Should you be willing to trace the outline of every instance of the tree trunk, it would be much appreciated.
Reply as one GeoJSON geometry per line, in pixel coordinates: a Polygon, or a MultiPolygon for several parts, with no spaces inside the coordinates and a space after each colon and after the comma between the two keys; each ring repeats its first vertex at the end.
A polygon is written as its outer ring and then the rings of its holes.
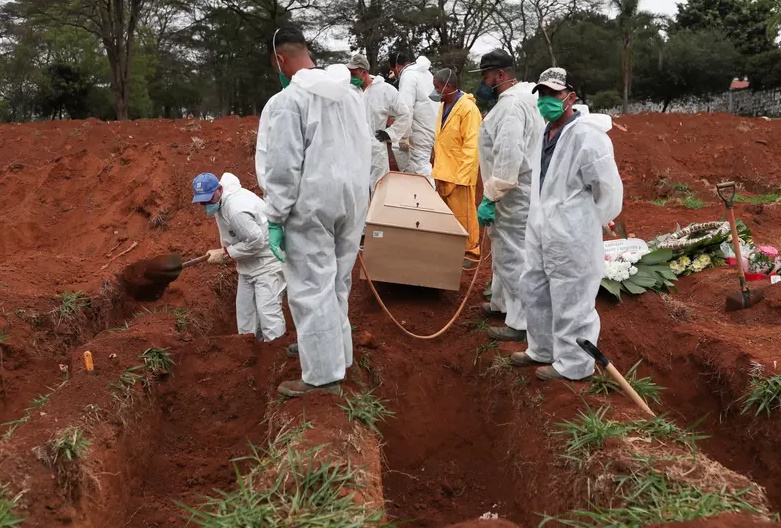
{"type": "Polygon", "coordinates": [[[541,24],[540,28],[543,34],[549,53],[551,61],[551,67],[557,67],[556,57],[553,49],[552,42],[547,30],[541,24]]]}
{"type": "Polygon", "coordinates": [[[627,114],[629,110],[629,96],[632,71],[631,60],[631,37],[625,35],[623,45],[623,90],[622,113],[627,114]]]}

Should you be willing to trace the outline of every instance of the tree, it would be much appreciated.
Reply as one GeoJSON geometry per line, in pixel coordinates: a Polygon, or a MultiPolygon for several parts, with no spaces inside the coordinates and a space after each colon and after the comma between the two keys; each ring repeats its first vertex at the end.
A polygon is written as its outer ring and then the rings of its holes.
{"type": "Polygon", "coordinates": [[[6,12],[33,21],[40,26],[49,26],[55,24],[80,28],[98,37],[103,44],[110,67],[110,83],[114,94],[117,118],[121,120],[128,119],[128,112],[130,67],[139,19],[150,0],[19,0],[6,6],[6,12]]]}
{"type": "Polygon", "coordinates": [[[633,65],[632,42],[636,33],[643,24],[649,20],[653,20],[653,16],[649,13],[639,11],[639,0],[610,0],[610,4],[618,11],[616,19],[620,36],[622,53],[622,66],[623,86],[622,109],[622,113],[628,113],[629,98],[631,89],[633,65]]]}
{"type": "Polygon", "coordinates": [[[733,77],[734,69],[742,59],[731,41],[718,31],[708,30],[693,31],[689,30],[682,30],[672,33],[664,44],[661,60],[652,53],[640,53],[635,80],[636,93],[642,97],[662,103],[664,112],[673,100],[688,96],[700,97],[723,92],[733,77]]]}
{"type": "Polygon", "coordinates": [[[556,35],[562,27],[565,22],[576,13],[592,10],[602,4],[602,0],[529,0],[531,10],[537,23],[539,32],[542,36],[547,46],[550,58],[550,67],[557,67],[557,62],[553,42],[556,35]]]}

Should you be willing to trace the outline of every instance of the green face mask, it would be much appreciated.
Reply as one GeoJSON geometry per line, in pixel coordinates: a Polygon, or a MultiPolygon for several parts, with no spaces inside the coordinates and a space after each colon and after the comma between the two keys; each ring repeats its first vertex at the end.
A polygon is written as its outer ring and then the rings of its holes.
{"type": "Polygon", "coordinates": [[[288,79],[280,70],[278,73],[278,77],[282,87],[284,89],[288,87],[290,83],[290,79],[288,79]]]}
{"type": "Polygon", "coordinates": [[[352,85],[360,88],[363,86],[364,82],[361,78],[355,77],[351,77],[350,82],[352,85]]]}
{"type": "Polygon", "coordinates": [[[546,121],[551,122],[558,120],[564,113],[564,108],[563,101],[551,96],[540,96],[537,102],[538,110],[546,121]]]}

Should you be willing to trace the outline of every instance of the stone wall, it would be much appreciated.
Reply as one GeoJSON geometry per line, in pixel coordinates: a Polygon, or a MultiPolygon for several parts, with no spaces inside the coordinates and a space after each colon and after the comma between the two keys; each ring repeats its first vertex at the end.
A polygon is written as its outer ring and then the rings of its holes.
{"type": "MultiPolygon", "coordinates": [[[[760,116],[775,117],[781,117],[781,88],[760,91],[744,90],[725,93],[706,98],[692,98],[677,100],[669,105],[667,112],[674,113],[704,113],[723,112],[754,117],[760,116]]],[[[645,102],[638,102],[629,104],[629,113],[661,112],[663,105],[659,103],[645,102]]],[[[610,108],[602,111],[613,116],[621,113],[621,107],[610,108]]]]}

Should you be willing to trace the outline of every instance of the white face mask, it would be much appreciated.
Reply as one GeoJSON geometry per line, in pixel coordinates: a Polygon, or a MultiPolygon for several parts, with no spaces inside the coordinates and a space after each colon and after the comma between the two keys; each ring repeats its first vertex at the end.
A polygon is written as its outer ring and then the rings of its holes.
{"type": "MultiPolygon", "coordinates": [[[[436,91],[436,89],[428,96],[431,100],[438,103],[442,101],[442,97],[450,95],[457,92],[459,90],[453,90],[450,92],[442,94],[436,91]]],[[[447,81],[445,82],[445,86],[448,86],[450,81],[452,77],[453,70],[449,68],[449,73],[447,81]]]]}

